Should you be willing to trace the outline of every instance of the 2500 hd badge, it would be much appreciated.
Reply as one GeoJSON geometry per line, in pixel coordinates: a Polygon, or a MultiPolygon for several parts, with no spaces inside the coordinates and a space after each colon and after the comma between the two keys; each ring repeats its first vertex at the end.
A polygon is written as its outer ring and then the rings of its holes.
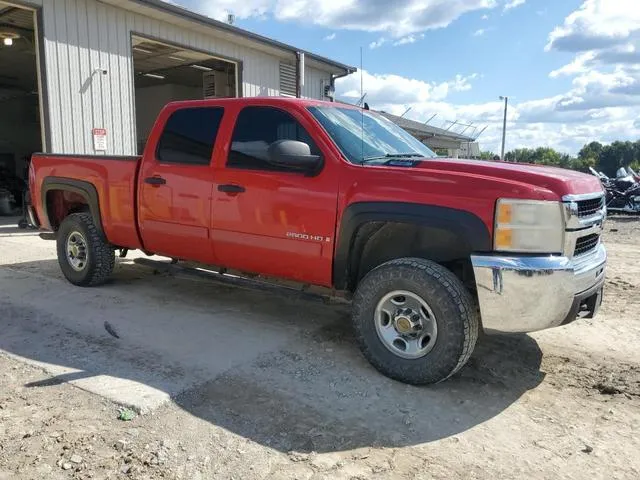
{"type": "Polygon", "coordinates": [[[329,243],[332,238],[319,235],[313,235],[301,233],[293,232],[287,232],[286,237],[299,240],[312,241],[321,242],[325,242],[329,243]]]}

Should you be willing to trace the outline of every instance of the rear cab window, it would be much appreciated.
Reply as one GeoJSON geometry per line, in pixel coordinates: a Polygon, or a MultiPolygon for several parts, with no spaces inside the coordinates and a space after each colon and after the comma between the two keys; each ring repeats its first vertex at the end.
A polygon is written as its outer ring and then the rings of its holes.
{"type": "Polygon", "coordinates": [[[230,151],[227,162],[227,168],[286,172],[295,170],[287,167],[275,165],[268,161],[268,151],[271,144],[280,140],[295,140],[308,144],[312,155],[321,155],[320,150],[309,134],[291,114],[278,108],[265,106],[248,106],[241,110],[237,118],[232,137],[230,151]]]}
{"type": "Polygon", "coordinates": [[[195,107],[176,110],[169,117],[159,140],[156,152],[156,157],[159,163],[168,164],[199,165],[205,166],[210,164],[216,139],[224,112],[223,107],[195,107]]]}

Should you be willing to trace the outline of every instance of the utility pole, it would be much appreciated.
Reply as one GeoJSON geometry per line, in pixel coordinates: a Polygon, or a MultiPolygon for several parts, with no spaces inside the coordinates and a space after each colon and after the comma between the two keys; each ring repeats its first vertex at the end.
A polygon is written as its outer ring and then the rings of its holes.
{"type": "Polygon", "coordinates": [[[505,147],[506,131],[507,115],[508,101],[508,97],[504,96],[499,96],[500,100],[504,100],[504,111],[503,130],[502,141],[501,156],[501,160],[504,161],[505,159],[505,147]]]}

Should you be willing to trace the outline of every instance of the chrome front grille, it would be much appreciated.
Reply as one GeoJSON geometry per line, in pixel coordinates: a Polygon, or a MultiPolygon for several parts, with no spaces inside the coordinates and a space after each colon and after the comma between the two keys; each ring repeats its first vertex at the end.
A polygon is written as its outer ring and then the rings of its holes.
{"type": "Polygon", "coordinates": [[[574,252],[574,256],[578,256],[586,254],[594,250],[598,246],[600,239],[600,234],[595,233],[577,239],[575,248],[574,252]]]}
{"type": "Polygon", "coordinates": [[[578,217],[582,218],[586,217],[590,217],[596,214],[602,210],[605,205],[605,201],[603,196],[601,197],[584,200],[577,201],[577,213],[578,217]]]}

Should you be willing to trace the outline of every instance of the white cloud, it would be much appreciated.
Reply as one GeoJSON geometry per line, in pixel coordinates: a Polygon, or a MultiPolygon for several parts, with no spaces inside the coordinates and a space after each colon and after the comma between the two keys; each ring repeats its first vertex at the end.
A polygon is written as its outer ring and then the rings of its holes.
{"type": "Polygon", "coordinates": [[[574,152],[581,144],[594,140],[605,142],[620,139],[637,139],[640,134],[640,123],[637,118],[640,107],[640,52],[638,47],[640,38],[640,1],[584,0],[579,8],[567,16],[563,23],[550,33],[545,51],[571,52],[575,54],[571,62],[549,73],[552,80],[563,76],[572,78],[572,87],[563,94],[518,104],[515,108],[518,115],[515,127],[531,132],[521,138],[532,141],[538,139],[536,132],[544,131],[548,135],[550,144],[560,148],[565,147],[574,152]]]}
{"type": "Polygon", "coordinates": [[[591,50],[596,50],[624,45],[638,40],[640,33],[640,2],[633,0],[586,0],[579,9],[570,14],[565,20],[563,25],[557,27],[551,32],[546,49],[551,50],[567,51],[576,53],[591,50]]]}
{"type": "Polygon", "coordinates": [[[483,20],[487,20],[489,19],[489,15],[485,14],[483,15],[482,15],[481,19],[483,20]]]}
{"type": "Polygon", "coordinates": [[[400,0],[391,4],[381,0],[349,0],[342,2],[328,2],[324,0],[246,0],[242,2],[235,0],[179,0],[186,6],[218,19],[225,19],[228,12],[234,13],[238,18],[261,17],[272,17],[280,21],[295,21],[308,24],[313,24],[329,28],[356,30],[374,32],[385,32],[394,37],[398,38],[432,29],[444,28],[463,15],[469,12],[494,8],[498,5],[497,0],[400,0]]]}
{"type": "Polygon", "coordinates": [[[326,41],[330,41],[335,39],[336,37],[336,33],[332,33],[324,37],[325,42],[326,41]]]}
{"type": "Polygon", "coordinates": [[[424,38],[424,34],[414,35],[413,34],[405,37],[403,37],[393,43],[394,46],[400,46],[402,45],[415,43],[417,41],[424,38]]]}
{"type": "Polygon", "coordinates": [[[526,3],[526,0],[510,0],[505,4],[504,8],[504,12],[518,7],[526,3]]]}
{"type": "Polygon", "coordinates": [[[386,43],[386,39],[383,37],[382,37],[377,40],[370,43],[369,46],[370,49],[375,49],[380,47],[384,44],[386,43]]]}
{"type": "MultiPolygon", "coordinates": [[[[419,104],[431,101],[442,101],[453,91],[466,91],[472,88],[471,82],[480,77],[476,73],[466,76],[458,74],[452,80],[438,83],[412,79],[392,74],[371,74],[366,70],[362,72],[363,78],[364,90],[367,94],[367,100],[372,104],[394,104],[400,108],[405,104],[419,104]]],[[[361,96],[360,91],[360,72],[337,80],[338,95],[346,100],[357,99],[361,96]]]]}
{"type": "Polygon", "coordinates": [[[484,35],[487,31],[488,30],[483,28],[476,30],[473,34],[473,36],[480,36],[484,35]]]}
{"type": "MultiPolygon", "coordinates": [[[[640,84],[619,72],[610,75],[596,74],[583,78],[575,79],[572,88],[564,94],[523,102],[517,102],[510,99],[508,114],[507,150],[524,147],[550,146],[561,151],[575,154],[585,143],[595,140],[606,142],[627,138],[636,138],[640,136],[640,123],[637,104],[628,103],[633,97],[629,96],[623,101],[611,92],[607,98],[602,96],[603,89],[640,88],[640,84]]],[[[478,73],[466,76],[460,75],[446,82],[431,83],[394,75],[378,75],[364,72],[364,90],[367,94],[367,100],[372,108],[399,114],[412,107],[406,117],[424,122],[434,114],[438,114],[432,123],[437,126],[444,125],[445,120],[458,120],[462,123],[472,122],[480,128],[488,127],[479,140],[483,149],[499,152],[504,104],[498,100],[483,103],[457,104],[448,101],[452,92],[469,90],[473,81],[481,77],[478,73]]],[[[360,78],[358,73],[337,81],[338,96],[347,101],[356,101],[360,96],[360,78]]]]}

